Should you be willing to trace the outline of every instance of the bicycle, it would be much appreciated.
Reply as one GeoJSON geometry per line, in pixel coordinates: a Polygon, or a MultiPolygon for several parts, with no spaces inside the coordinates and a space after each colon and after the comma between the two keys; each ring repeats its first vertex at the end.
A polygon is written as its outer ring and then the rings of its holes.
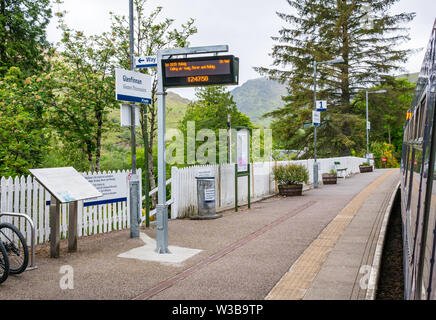
{"type": "Polygon", "coordinates": [[[7,252],[2,242],[0,240],[0,283],[2,283],[8,278],[10,270],[9,259],[7,252]]]}
{"type": "MultiPolygon", "coordinates": [[[[29,255],[27,243],[23,235],[16,226],[9,223],[0,223],[0,242],[8,258],[9,272],[11,274],[19,274],[25,271],[27,267],[29,259],[29,255]]],[[[3,281],[7,279],[5,278],[3,281]]]]}

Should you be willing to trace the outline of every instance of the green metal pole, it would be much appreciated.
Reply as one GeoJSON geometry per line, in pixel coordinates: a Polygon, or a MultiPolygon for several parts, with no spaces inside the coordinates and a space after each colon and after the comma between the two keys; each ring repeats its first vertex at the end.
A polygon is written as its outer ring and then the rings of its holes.
{"type": "Polygon", "coordinates": [[[237,173],[238,167],[236,163],[235,164],[235,212],[238,212],[238,171],[237,173]]]}
{"type": "Polygon", "coordinates": [[[252,208],[251,207],[251,199],[250,184],[250,164],[248,164],[248,209],[252,208]]]}

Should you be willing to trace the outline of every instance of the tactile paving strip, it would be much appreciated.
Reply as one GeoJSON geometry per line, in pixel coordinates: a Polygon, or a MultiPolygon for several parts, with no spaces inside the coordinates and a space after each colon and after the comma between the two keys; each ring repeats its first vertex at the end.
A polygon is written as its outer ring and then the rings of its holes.
{"type": "Polygon", "coordinates": [[[269,300],[302,300],[304,296],[321,268],[327,257],[344,231],[364,202],[380,185],[384,181],[396,171],[392,170],[379,177],[351,200],[347,205],[327,226],[303,253],[264,299],[269,300]]]}

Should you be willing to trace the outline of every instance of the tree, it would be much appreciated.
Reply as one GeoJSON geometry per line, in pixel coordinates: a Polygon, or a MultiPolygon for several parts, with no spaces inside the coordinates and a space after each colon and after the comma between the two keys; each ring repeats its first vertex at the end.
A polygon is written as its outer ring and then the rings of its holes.
{"type": "MultiPolygon", "coordinates": [[[[392,145],[396,154],[401,154],[403,139],[403,131],[405,120],[405,116],[411,105],[416,85],[404,79],[400,79],[388,78],[379,85],[370,89],[369,91],[376,91],[382,89],[387,90],[387,93],[381,94],[370,94],[368,107],[369,119],[371,124],[370,137],[370,142],[376,141],[380,143],[388,142],[388,145],[392,145]]],[[[363,90],[355,97],[353,113],[359,114],[363,117],[366,116],[366,90],[363,90]]],[[[366,126],[364,124],[360,129],[364,131],[366,126]]]]}
{"type": "MultiPolygon", "coordinates": [[[[160,15],[163,9],[162,7],[158,7],[152,10],[148,17],[146,14],[146,6],[147,0],[134,0],[134,19],[135,39],[134,50],[136,56],[146,56],[155,55],[157,51],[164,48],[177,47],[185,47],[189,45],[188,38],[197,32],[193,19],[190,19],[179,28],[171,29],[175,19],[160,19],[160,15]]],[[[153,76],[152,89],[152,103],[149,105],[140,105],[140,112],[141,135],[144,146],[148,139],[148,146],[144,147],[144,152],[148,153],[143,157],[148,159],[148,163],[151,189],[155,188],[155,172],[153,164],[153,147],[155,142],[157,130],[157,81],[155,68],[136,70],[153,76]]],[[[112,35],[117,38],[114,45],[117,49],[116,56],[118,60],[118,64],[126,69],[130,69],[129,32],[129,21],[127,17],[116,15],[111,12],[112,20],[112,35]]]]}
{"type": "Polygon", "coordinates": [[[48,149],[48,143],[49,133],[47,127],[47,120],[46,105],[53,101],[53,95],[52,86],[50,80],[52,75],[44,73],[25,78],[19,68],[15,67],[11,67],[0,82],[0,176],[10,176],[26,174],[28,169],[36,167],[43,161],[45,154],[48,149]]]}
{"type": "Polygon", "coordinates": [[[28,75],[45,70],[47,65],[45,57],[49,51],[50,45],[46,39],[46,28],[50,20],[51,16],[50,0],[0,0],[0,76],[4,76],[12,66],[18,67],[26,75],[28,75]]]}
{"type": "MultiPolygon", "coordinates": [[[[295,14],[277,13],[288,25],[280,30],[279,36],[272,38],[276,41],[271,54],[275,62],[273,68],[255,68],[263,75],[287,84],[288,94],[285,98],[285,107],[269,114],[276,120],[272,125],[276,135],[280,140],[281,144],[289,148],[308,148],[313,151],[313,129],[310,125],[311,121],[311,111],[314,107],[313,96],[313,61],[326,61],[340,57],[346,62],[341,64],[329,65],[320,65],[318,69],[318,100],[327,100],[329,105],[327,113],[323,113],[322,125],[318,131],[318,148],[320,156],[335,155],[349,155],[352,149],[363,149],[365,138],[360,129],[365,120],[353,112],[353,99],[360,90],[377,84],[399,68],[399,63],[405,62],[410,51],[398,49],[397,45],[409,39],[406,30],[402,25],[413,19],[414,13],[403,13],[389,16],[388,10],[399,0],[288,0],[289,5],[295,10],[295,14]]],[[[309,151],[308,156],[314,153],[309,151]]]]}
{"type": "MultiPolygon", "coordinates": [[[[188,122],[194,122],[196,134],[202,129],[209,129],[214,132],[216,144],[216,163],[219,163],[219,150],[218,146],[219,140],[219,130],[227,130],[227,123],[228,115],[231,115],[231,128],[242,127],[254,128],[248,116],[239,112],[231,94],[222,86],[209,86],[197,89],[196,94],[197,100],[191,103],[188,107],[179,127],[187,140],[193,137],[188,137],[188,122]]],[[[200,144],[204,143],[204,141],[196,141],[196,151],[200,144]]],[[[188,150],[184,153],[186,155],[194,150],[188,150]]],[[[185,158],[185,164],[188,159],[185,158]]],[[[185,147],[188,147],[186,143],[185,147]]]]}
{"type": "Polygon", "coordinates": [[[99,171],[102,145],[102,135],[112,126],[107,117],[108,113],[119,105],[115,99],[114,68],[114,56],[116,51],[114,45],[114,38],[108,33],[92,36],[86,36],[83,32],[70,29],[63,21],[63,13],[59,13],[59,27],[63,33],[61,43],[64,50],[53,60],[53,73],[56,80],[56,99],[50,107],[50,123],[70,152],[75,149],[85,155],[89,167],[80,169],[85,170],[99,171]]]}

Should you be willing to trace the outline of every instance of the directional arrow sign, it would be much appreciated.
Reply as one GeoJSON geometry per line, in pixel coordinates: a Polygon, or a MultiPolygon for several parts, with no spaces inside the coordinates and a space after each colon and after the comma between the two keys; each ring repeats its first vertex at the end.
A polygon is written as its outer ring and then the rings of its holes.
{"type": "Polygon", "coordinates": [[[323,101],[317,101],[316,108],[317,106],[317,111],[326,111],[327,109],[327,101],[321,100],[323,101]]]}
{"type": "Polygon", "coordinates": [[[151,104],[151,76],[145,74],[127,70],[117,68],[115,71],[116,89],[116,99],[119,101],[133,102],[145,104],[151,104]]]}
{"type": "Polygon", "coordinates": [[[136,57],[135,62],[136,69],[137,68],[144,68],[153,67],[157,67],[157,57],[155,56],[146,56],[142,57],[136,57]]]}
{"type": "Polygon", "coordinates": [[[321,112],[317,111],[313,111],[313,125],[315,126],[319,126],[321,122],[321,112]]]}

